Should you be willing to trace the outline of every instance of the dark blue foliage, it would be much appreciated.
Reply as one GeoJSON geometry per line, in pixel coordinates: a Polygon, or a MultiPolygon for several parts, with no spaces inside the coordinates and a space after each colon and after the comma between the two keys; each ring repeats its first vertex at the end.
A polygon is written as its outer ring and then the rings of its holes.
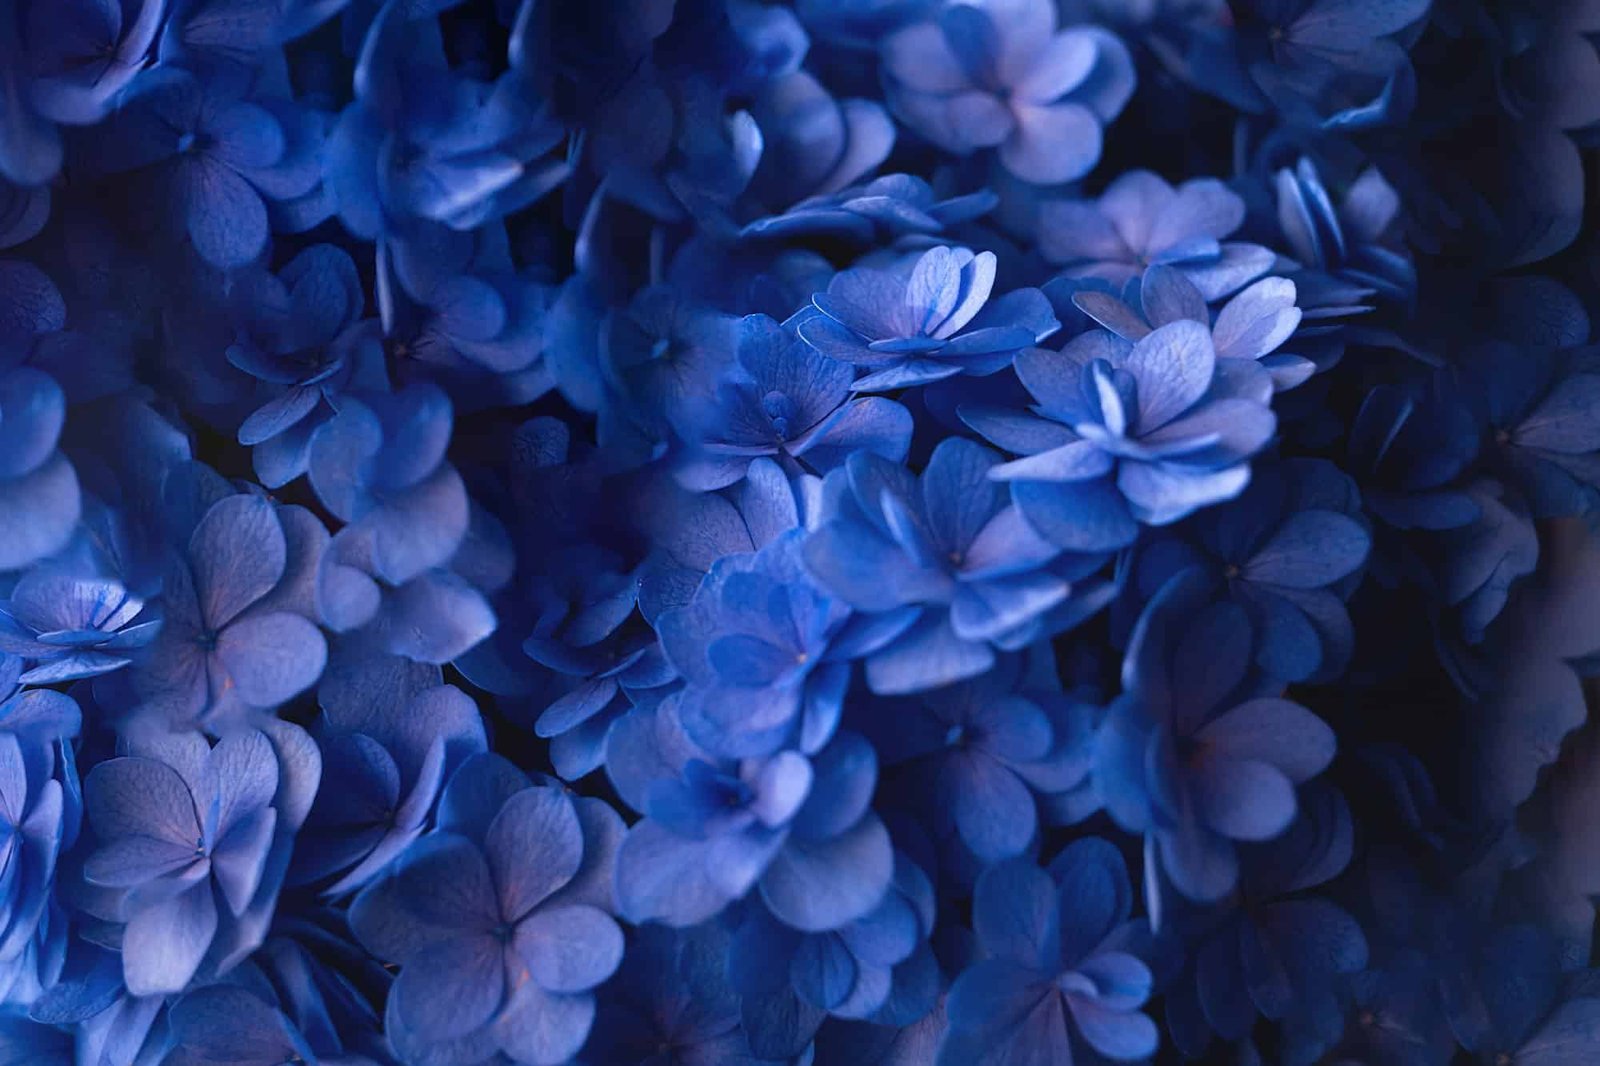
{"type": "Polygon", "coordinates": [[[1600,280],[1590,206],[1600,125],[1600,3],[1579,0],[0,0],[0,1066],[1068,1066],[1114,1062],[1297,1066],[1590,1066],[1599,1059],[1600,732],[1590,719],[1600,669],[1600,280]]]}

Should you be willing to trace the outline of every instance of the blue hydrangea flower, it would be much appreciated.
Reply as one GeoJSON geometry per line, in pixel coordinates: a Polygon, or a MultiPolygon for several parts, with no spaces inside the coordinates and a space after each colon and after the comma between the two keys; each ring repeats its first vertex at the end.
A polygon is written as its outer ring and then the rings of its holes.
{"type": "Polygon", "coordinates": [[[719,760],[687,739],[670,699],[651,710],[637,709],[613,727],[607,767],[623,798],[646,816],[631,828],[617,859],[617,897],[622,914],[633,922],[656,921],[681,928],[702,922],[755,889],[778,920],[804,932],[839,928],[871,911],[880,901],[893,873],[893,849],[885,826],[869,806],[878,771],[872,747],[856,734],[842,733],[811,759],[791,749],[763,759],[719,760]]]}
{"type": "Polygon", "coordinates": [[[26,55],[28,102],[41,116],[62,124],[85,125],[101,120],[117,95],[138,74],[166,14],[165,0],[119,0],[115,3],[88,5],[62,5],[30,0],[19,5],[17,16],[20,47],[26,55]]]}
{"type": "Polygon", "coordinates": [[[1428,13],[1430,0],[1247,0],[1233,14],[1234,32],[1215,31],[1201,38],[1189,60],[1191,75],[1199,85],[1247,111],[1276,110],[1288,124],[1331,130],[1362,129],[1404,119],[1417,90],[1405,49],[1393,38],[1428,13]]]}
{"type": "Polygon", "coordinates": [[[1600,367],[1586,347],[1562,350],[1489,342],[1469,350],[1459,364],[1469,401],[1485,435],[1484,448],[1497,473],[1518,489],[1537,519],[1589,513],[1600,488],[1600,467],[1595,463],[1600,444],[1592,414],[1600,409],[1600,367]]]}
{"type": "Polygon", "coordinates": [[[1016,372],[1033,397],[1035,414],[978,412],[968,421],[991,441],[1025,457],[995,468],[991,477],[1013,482],[1013,497],[1026,520],[1046,539],[1067,550],[1102,552],[1132,543],[1141,525],[1167,526],[1198,509],[1237,496],[1250,481],[1249,458],[1270,442],[1277,424],[1269,403],[1273,387],[1269,372],[1249,360],[1219,360],[1210,329],[1186,319],[1163,325],[1133,344],[1112,334],[1095,331],[1080,335],[1059,352],[1031,348],[1017,357],[1016,372]]]}
{"type": "Polygon", "coordinates": [[[935,914],[933,886],[918,866],[897,853],[894,879],[877,908],[836,930],[804,932],[791,929],[757,906],[750,908],[740,920],[728,957],[728,968],[742,995],[741,1006],[750,1043],[767,1054],[795,1055],[826,1017],[869,1020],[888,1025],[911,1024],[931,1011],[939,990],[938,966],[926,942],[935,914]]]}
{"type": "Polygon", "coordinates": [[[718,754],[732,757],[765,756],[791,745],[810,755],[827,743],[838,726],[851,675],[851,660],[875,652],[914,621],[915,611],[899,610],[880,616],[854,616],[845,604],[816,585],[802,565],[802,533],[787,533],[756,553],[724,556],[712,568],[687,605],[660,615],[657,625],[662,648],[687,685],[677,704],[677,714],[694,742],[718,754]]]}
{"type": "Polygon", "coordinates": [[[316,682],[326,658],[326,642],[315,624],[310,592],[326,533],[312,513],[296,507],[277,507],[260,496],[228,494],[202,510],[181,548],[173,552],[162,593],[163,625],[132,679],[142,701],[138,712],[180,727],[226,722],[246,713],[272,709],[316,682]]]}
{"type": "Polygon", "coordinates": [[[19,680],[29,684],[50,684],[113,671],[129,664],[134,654],[154,640],[162,624],[154,611],[146,611],[145,600],[114,579],[56,573],[43,568],[28,571],[0,604],[0,651],[32,662],[19,680]]]}
{"type": "Polygon", "coordinates": [[[0,531],[6,535],[0,551],[0,564],[17,570],[65,548],[85,507],[74,466],[58,447],[66,413],[65,395],[53,377],[31,366],[5,367],[4,339],[0,339],[0,444],[6,458],[0,460],[0,506],[7,509],[7,517],[0,520],[0,531]]]}
{"type": "Polygon", "coordinates": [[[940,246],[892,264],[889,269],[861,265],[838,274],[793,324],[803,341],[830,359],[868,369],[870,373],[852,384],[855,390],[887,390],[931,382],[963,373],[989,375],[1007,366],[1015,353],[1050,336],[1060,327],[1044,295],[1035,289],[1019,289],[990,303],[997,267],[994,253],[940,246]]]}
{"type": "Polygon", "coordinates": [[[773,459],[753,459],[744,478],[730,495],[688,492],[671,479],[661,479],[645,488],[641,508],[643,521],[653,549],[638,571],[638,597],[640,613],[654,625],[663,611],[688,604],[715,562],[727,556],[753,553],[786,533],[807,524],[820,499],[821,480],[810,474],[790,479],[773,459]]]}
{"type": "MultiPolygon", "coordinates": [[[[614,201],[662,222],[696,221],[711,232],[733,235],[736,203],[746,190],[762,156],[762,133],[748,110],[736,109],[727,96],[738,71],[699,69],[695,58],[682,62],[636,65],[619,87],[614,71],[605,75],[613,83],[609,98],[595,112],[579,160],[587,187],[600,186],[595,201],[614,201]]],[[[723,40],[726,59],[754,58],[741,42],[723,40]]],[[[693,36],[699,19],[686,19],[678,24],[680,48],[683,35],[693,36]]]]}
{"type": "Polygon", "coordinates": [[[1380,520],[1398,529],[1446,530],[1462,527],[1478,518],[1480,508],[1461,488],[1464,476],[1477,456],[1482,440],[1459,384],[1440,373],[1414,383],[1377,386],[1365,397],[1350,426],[1348,468],[1362,487],[1364,505],[1380,520]]]}
{"type": "Polygon", "coordinates": [[[577,780],[603,764],[608,727],[642,694],[673,682],[678,676],[652,633],[636,624],[635,606],[641,582],[610,553],[586,547],[560,550],[550,556],[551,574],[535,582],[531,597],[534,610],[533,632],[522,644],[523,653],[558,676],[555,685],[536,691],[535,699],[546,699],[533,724],[536,735],[550,740],[551,764],[562,779],[577,780]]]}
{"type": "Polygon", "coordinates": [[[311,437],[317,427],[331,417],[337,397],[350,380],[359,354],[373,362],[377,336],[373,324],[360,324],[364,298],[355,266],[347,253],[332,245],[316,245],[301,253],[274,275],[260,273],[247,279],[238,298],[241,323],[233,343],[227,349],[228,362],[257,381],[256,395],[263,400],[238,426],[238,442],[253,448],[254,468],[268,488],[278,488],[306,471],[311,437]]]}
{"type": "Polygon", "coordinates": [[[1041,824],[1041,804],[1086,786],[1093,755],[1094,710],[1061,694],[1021,688],[1015,660],[1007,657],[984,675],[907,700],[882,701],[852,718],[875,744],[887,770],[886,788],[894,795],[903,795],[940,835],[955,835],[981,861],[988,864],[1021,855],[1035,840],[1041,824]]]}
{"type": "Polygon", "coordinates": [[[956,3],[945,6],[932,17],[885,36],[880,45],[890,104],[902,121],[942,149],[962,156],[992,146],[1008,171],[1025,181],[1049,185],[1075,180],[1089,172],[1099,160],[1103,127],[1120,113],[1133,91],[1135,78],[1133,62],[1121,40],[1103,30],[1080,26],[1058,31],[1056,9],[1044,0],[987,0],[983,3],[956,3]]]}
{"type": "Polygon", "coordinates": [[[585,1042],[595,1014],[594,988],[610,977],[622,960],[624,937],[610,914],[611,866],[622,827],[615,813],[600,800],[569,797],[555,781],[531,779],[497,755],[477,755],[456,772],[441,799],[437,828],[410,845],[384,874],[358,895],[350,910],[351,928],[368,950],[400,967],[388,997],[386,1032],[397,1053],[406,1060],[448,1054],[473,1062],[503,1054],[513,1061],[554,1066],[571,1058],[585,1042]]]}
{"type": "Polygon", "coordinates": [[[310,482],[324,506],[348,523],[331,541],[317,576],[317,605],[322,620],[337,632],[366,631],[389,652],[440,664],[462,654],[494,630],[495,617],[484,593],[468,577],[471,549],[480,546],[469,536],[475,517],[461,476],[445,457],[454,418],[449,398],[433,386],[414,386],[396,393],[343,398],[338,415],[317,429],[311,440],[310,482]]]}
{"type": "Polygon", "coordinates": [[[773,457],[791,471],[829,469],[855,449],[864,448],[896,461],[904,457],[910,439],[910,414],[899,404],[880,397],[851,398],[854,370],[797,341],[790,331],[763,315],[752,315],[742,321],[736,359],[737,369],[712,392],[691,398],[681,408],[678,431],[686,446],[677,474],[686,487],[704,491],[737,483],[755,457],[773,457]]]}
{"type": "Polygon", "coordinates": [[[1296,786],[1318,775],[1332,760],[1336,746],[1333,731],[1310,711],[1250,677],[1253,632],[1242,608],[1230,603],[1210,603],[1204,576],[1190,570],[1176,577],[1151,601],[1133,634],[1124,663],[1124,694],[1109,708],[1097,745],[1094,777],[1107,811],[1122,828],[1146,836],[1146,885],[1154,885],[1158,870],[1184,898],[1213,902],[1233,889],[1240,873],[1236,842],[1270,840],[1290,828],[1296,813],[1296,786]]]}
{"type": "Polygon", "coordinates": [[[1104,839],[1090,837],[1072,843],[1045,869],[1018,859],[989,868],[979,879],[975,892],[973,925],[984,957],[959,973],[949,993],[950,1031],[937,1053],[940,1066],[974,1062],[1027,1061],[1065,1063],[1092,1061],[1095,1054],[1117,1061],[1142,1060],[1155,1052],[1158,1042],[1157,1026],[1140,1009],[1152,993],[1151,969],[1132,951],[1136,942],[1128,923],[1133,893],[1121,854],[1104,839]]]}
{"type": "Polygon", "coordinates": [[[445,459],[452,425],[452,407],[447,397],[435,387],[419,386],[390,395],[343,399],[337,416],[317,429],[311,440],[310,481],[324,507],[349,524],[340,534],[341,539],[370,539],[373,565],[386,581],[399,584],[449,560],[465,535],[468,521],[468,499],[459,475],[445,459]]]}
{"type": "Polygon", "coordinates": [[[722,383],[750,327],[729,315],[698,304],[673,286],[663,284],[640,290],[624,308],[613,309],[608,316],[595,322],[593,366],[560,370],[571,357],[553,348],[551,357],[565,396],[597,409],[602,423],[596,435],[605,445],[624,438],[618,422],[638,421],[653,443],[669,439],[672,420],[696,395],[715,391],[722,383]],[[595,403],[583,394],[599,385],[609,394],[595,403]],[[573,379],[583,380],[581,389],[573,379]]]}
{"type": "Polygon", "coordinates": [[[346,107],[330,133],[322,164],[337,203],[340,220],[354,233],[371,240],[407,223],[416,218],[468,231],[544,196],[567,173],[566,163],[546,156],[563,138],[563,130],[517,70],[508,71],[492,82],[471,77],[450,67],[438,21],[430,9],[414,12],[396,5],[384,5],[368,29],[354,76],[355,100],[346,107]]]}
{"type": "Polygon", "coordinates": [[[185,237],[204,261],[220,268],[238,267],[255,259],[265,251],[271,226],[267,201],[289,201],[312,192],[320,180],[316,155],[321,142],[303,143],[285,127],[285,120],[263,103],[242,97],[229,78],[198,75],[176,65],[164,65],[141,72],[118,99],[117,110],[105,125],[80,138],[79,145],[92,173],[127,177],[145,205],[156,204],[165,239],[185,237]]]}
{"type": "Polygon", "coordinates": [[[1338,676],[1353,651],[1356,633],[1345,605],[1355,575],[1365,562],[1372,542],[1361,515],[1359,492],[1352,481],[1329,461],[1295,458],[1263,467],[1239,499],[1197,515],[1171,534],[1155,537],[1138,549],[1132,580],[1143,602],[1152,597],[1175,575],[1196,565],[1203,566],[1233,600],[1245,608],[1260,639],[1254,660],[1263,671],[1286,682],[1338,676]]]}
{"type": "Polygon", "coordinates": [[[762,134],[763,154],[749,185],[750,195],[780,211],[808,198],[831,195],[858,182],[888,157],[895,141],[895,126],[882,106],[874,101],[857,98],[835,100],[815,77],[801,70],[767,83],[752,102],[751,114],[762,134]]]}
{"type": "Polygon", "coordinates": [[[325,674],[318,691],[323,712],[313,731],[320,747],[325,775],[340,786],[320,791],[298,840],[289,877],[291,884],[323,883],[322,892],[333,897],[362,887],[424,831],[446,782],[468,757],[488,749],[482,721],[471,699],[456,687],[439,683],[438,669],[388,657],[368,656],[349,664],[337,663],[325,674]]]}
{"type": "Polygon", "coordinates": [[[388,347],[402,370],[427,370],[422,376],[448,389],[459,404],[472,407],[533,402],[551,387],[551,373],[545,333],[550,291],[535,271],[519,268],[502,225],[493,221],[466,233],[438,225],[416,225],[381,245],[375,289],[388,347]]]}
{"type": "Polygon", "coordinates": [[[1220,181],[1209,178],[1192,179],[1175,187],[1149,171],[1134,171],[1118,176],[1095,201],[1051,200],[1040,206],[1038,242],[1042,253],[1053,262],[1064,264],[1068,277],[1101,279],[1120,289],[1151,266],[1169,266],[1181,272],[1208,301],[1220,300],[1266,272],[1273,265],[1273,253],[1259,245],[1226,240],[1245,222],[1245,201],[1220,181]]]}
{"type": "Polygon", "coordinates": [[[25,363],[36,345],[65,326],[66,310],[60,293],[49,277],[29,263],[0,260],[0,566],[10,570],[23,568],[64,548],[82,512],[80,485],[73,465],[58,448],[66,414],[66,398],[59,384],[48,374],[25,363]]]}
{"type": "Polygon", "coordinates": [[[199,973],[222,974],[256,948],[267,932],[288,861],[290,843],[317,790],[320,774],[315,746],[296,726],[276,722],[270,734],[251,730],[232,735],[212,747],[197,733],[172,733],[129,744],[130,754],[99,763],[84,779],[85,805],[97,845],[84,861],[83,878],[95,892],[89,909],[95,916],[122,926],[118,938],[123,981],[135,997],[181,992],[199,973]]]}
{"type": "Polygon", "coordinates": [[[91,5],[50,3],[45,0],[24,0],[9,10],[0,39],[0,59],[8,71],[0,86],[0,178],[26,186],[41,186],[54,178],[64,159],[62,136],[56,124],[83,126],[100,122],[116,98],[140,70],[168,12],[165,0],[130,0],[91,5]]]}
{"type": "Polygon", "coordinates": [[[1060,631],[1094,613],[1110,596],[1108,587],[1091,578],[1102,560],[1093,556],[1065,556],[1034,533],[1004,487],[992,476],[1000,456],[971,441],[951,438],[938,445],[921,476],[876,456],[858,453],[824,482],[825,509],[804,547],[805,564],[824,586],[857,611],[916,619],[886,644],[865,652],[867,682],[877,694],[899,694],[927,690],[985,672],[995,664],[997,650],[1015,650],[1060,631]]]}
{"type": "Polygon", "coordinates": [[[1294,336],[1305,315],[1297,305],[1298,289],[1293,280],[1271,276],[1254,282],[1228,300],[1213,317],[1200,290],[1177,268],[1157,264],[1126,285],[1122,299],[1092,288],[1075,293],[1073,305],[1113,333],[1131,342],[1141,340],[1155,329],[1176,321],[1194,321],[1211,327],[1213,345],[1223,373],[1251,374],[1241,363],[1257,362],[1270,373],[1275,391],[1286,391],[1306,381],[1317,369],[1311,359],[1279,349],[1294,336]]]}

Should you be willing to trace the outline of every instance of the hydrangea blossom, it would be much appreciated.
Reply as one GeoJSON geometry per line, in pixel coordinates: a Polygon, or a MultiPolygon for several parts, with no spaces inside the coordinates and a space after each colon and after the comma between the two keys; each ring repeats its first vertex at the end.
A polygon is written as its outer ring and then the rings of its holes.
{"type": "Polygon", "coordinates": [[[19,679],[29,684],[48,684],[109,672],[131,664],[132,655],[155,639],[162,623],[147,610],[144,600],[114,579],[32,570],[18,582],[9,599],[0,602],[0,651],[25,659],[33,664],[19,679]]]}
{"type": "Polygon", "coordinates": [[[533,781],[499,756],[480,755],[467,762],[452,780],[441,800],[437,829],[411,844],[391,867],[355,899],[350,914],[352,929],[367,948],[401,968],[388,1000],[387,1029],[391,1043],[407,1058],[436,1055],[464,1047],[479,1060],[501,1053],[516,1061],[546,1065],[566,1061],[583,1045],[596,1011],[592,990],[614,972],[623,954],[622,933],[609,913],[611,867],[621,826],[614,812],[596,800],[575,801],[551,781],[533,781]]]}
{"type": "Polygon", "coordinates": [[[776,457],[789,471],[828,469],[856,449],[865,449],[898,461],[909,445],[910,419],[903,406],[881,397],[851,398],[853,370],[802,344],[786,329],[765,316],[750,316],[741,325],[736,359],[741,373],[719,385],[715,395],[692,398],[683,405],[679,432],[687,444],[679,478],[688,487],[700,490],[720,488],[738,481],[753,458],[776,457]]]}
{"type": "Polygon", "coordinates": [[[1265,467],[1239,500],[1206,512],[1141,548],[1134,566],[1135,583],[1145,599],[1153,597],[1173,576],[1199,564],[1225,586],[1228,597],[1244,607],[1260,637],[1255,662],[1266,673],[1289,682],[1341,671],[1354,649],[1354,628],[1343,601],[1370,549],[1371,539],[1360,518],[1359,494],[1351,480],[1326,461],[1299,459],[1265,467]]]}
{"type": "Polygon", "coordinates": [[[172,216],[168,224],[184,236],[203,260],[221,268],[237,267],[255,259],[266,249],[271,225],[267,201],[287,201],[310,193],[320,181],[316,158],[317,142],[306,144],[285,128],[285,119],[261,103],[242,97],[236,86],[220,74],[196,73],[174,63],[142,72],[119,99],[117,110],[103,130],[83,140],[94,173],[128,178],[172,216]]]}
{"type": "Polygon", "coordinates": [[[754,554],[726,556],[713,567],[687,605],[662,615],[657,622],[663,649],[686,683],[676,710],[690,736],[709,749],[728,757],[765,756],[792,745],[809,754],[826,744],[837,728],[851,677],[851,662],[890,643],[915,620],[915,611],[901,609],[881,616],[853,615],[847,605],[814,583],[801,561],[801,539],[791,532],[754,554]]]}
{"type": "MultiPolygon", "coordinates": [[[[84,804],[72,743],[81,731],[82,714],[73,699],[48,689],[35,689],[13,694],[0,703],[0,759],[4,764],[3,794],[9,826],[3,847],[7,869],[12,870],[5,893],[6,917],[0,929],[0,998],[21,1007],[33,1003],[59,980],[67,947],[64,913],[56,897],[55,881],[62,854],[72,849],[80,833],[84,804]]],[[[0,692],[14,679],[0,674],[0,692]]]]}
{"type": "Polygon", "coordinates": [[[1056,692],[1019,690],[1014,659],[977,678],[938,689],[911,700],[879,702],[858,716],[862,728],[877,746],[887,768],[903,768],[889,779],[939,832],[957,834],[964,846],[986,863],[1021,855],[1034,842],[1041,827],[1041,807],[1052,814],[1056,803],[1086,785],[1093,754],[1094,709],[1056,692]]]}
{"type": "Polygon", "coordinates": [[[241,322],[235,341],[226,349],[229,362],[259,382],[257,393],[265,398],[239,425],[238,442],[255,448],[254,467],[267,486],[277,488],[306,471],[311,433],[337,409],[331,406],[352,378],[367,346],[377,342],[373,330],[360,325],[364,299],[354,263],[344,251],[332,246],[319,244],[298,255],[277,274],[250,278],[239,301],[241,322]]]}
{"type": "Polygon", "coordinates": [[[437,670],[395,659],[378,659],[352,666],[330,668],[321,685],[322,716],[315,729],[327,776],[341,785],[318,793],[298,842],[290,875],[291,883],[327,882],[323,890],[332,896],[360,888],[424,831],[445,783],[468,757],[487,749],[480,716],[468,697],[452,686],[439,684],[437,670]]]}
{"type": "Polygon", "coordinates": [[[1270,251],[1258,245],[1225,240],[1243,225],[1246,212],[1244,200],[1215,178],[1192,179],[1175,188],[1154,173],[1139,170],[1117,177],[1096,201],[1051,200],[1040,207],[1039,250],[1052,261],[1062,263],[1071,277],[1102,279],[1119,288],[1151,266],[1170,266],[1180,271],[1209,302],[1228,295],[1268,270],[1274,261],[1270,251]]]}
{"type": "Polygon", "coordinates": [[[857,610],[885,619],[900,618],[892,638],[864,651],[866,681],[879,694],[898,694],[929,689],[985,672],[995,664],[996,649],[1015,650],[1071,625],[1103,603],[1106,588],[1091,578],[1100,560],[1087,556],[1058,558],[1059,551],[1036,534],[993,475],[999,456],[974,442],[952,439],[940,443],[920,476],[874,456],[858,453],[824,483],[824,493],[830,503],[804,547],[806,565],[823,585],[857,610]]]}
{"type": "Polygon", "coordinates": [[[1041,292],[1024,288],[989,303],[996,272],[994,253],[940,246],[884,269],[860,266],[836,275],[825,292],[812,297],[813,309],[802,313],[794,328],[808,345],[829,358],[870,370],[852,385],[853,389],[879,391],[923,384],[962,373],[985,375],[1005,367],[1016,352],[1050,336],[1059,325],[1041,292]]]}
{"type": "Polygon", "coordinates": [[[138,711],[180,727],[229,721],[256,710],[269,710],[314,684],[326,659],[326,643],[313,618],[310,588],[326,533],[311,512],[292,507],[279,508],[258,495],[224,495],[201,513],[181,551],[174,553],[163,584],[163,624],[133,679],[143,701],[138,711]]]}
{"type": "Polygon", "coordinates": [[[969,421],[994,443],[1024,456],[994,469],[992,478],[1013,482],[1016,506],[1044,538],[1066,550],[1095,551],[1119,548],[1135,540],[1140,525],[1165,526],[1198,509],[1236,496],[1250,482],[1249,458],[1269,442],[1277,426],[1270,405],[1271,375],[1242,360],[1226,365],[1219,357],[1209,329],[1185,318],[1157,328],[1134,344],[1108,333],[1083,333],[1059,352],[1031,348],[1017,357],[1017,373],[1035,400],[1034,414],[977,412],[969,421]]]}
{"type": "Polygon", "coordinates": [[[1116,36],[1087,26],[1058,30],[1055,8],[1041,0],[992,0],[984,3],[955,3],[937,10],[934,18],[910,25],[884,38],[880,47],[893,107],[908,125],[947,151],[964,155],[983,148],[997,148],[1001,164],[1022,180],[1048,185],[1075,180],[1090,172],[1100,157],[1101,125],[1110,121],[1125,107],[1134,79],[1131,57],[1116,36]]]}
{"type": "Polygon", "coordinates": [[[963,972],[949,992],[950,1037],[940,1046],[940,1065],[1005,1057],[1071,1063],[1095,1052],[1115,1061],[1139,1060],[1151,1054],[1159,1042],[1155,1024],[1139,1009],[1150,996],[1154,978],[1136,952],[1137,936],[1129,924],[1133,893],[1121,855],[1106,840],[1090,837],[1075,842],[1054,859],[1047,870],[1016,860],[993,866],[980,878],[974,894],[974,928],[986,958],[963,972]]]}
{"type": "Polygon", "coordinates": [[[135,997],[183,991],[199,972],[224,973],[259,945],[270,922],[288,858],[288,841],[303,820],[321,773],[315,747],[296,726],[278,722],[271,736],[256,729],[236,734],[210,747],[199,733],[177,733],[131,745],[130,754],[101,762],[84,780],[84,802],[96,846],[83,862],[83,877],[93,894],[88,910],[116,928],[124,983],[135,997]]]}
{"type": "Polygon", "coordinates": [[[1336,742],[1331,729],[1311,712],[1249,677],[1253,632],[1238,606],[1208,603],[1205,582],[1192,570],[1174,577],[1149,605],[1131,640],[1124,666],[1124,695],[1108,711],[1096,749],[1097,782],[1108,813],[1123,827],[1146,836],[1146,884],[1154,885],[1158,870],[1186,898],[1213,902],[1233,889],[1240,873],[1236,842],[1270,840],[1290,828],[1296,812],[1296,787],[1316,776],[1332,761],[1336,742]]]}
{"type": "Polygon", "coordinates": [[[629,830],[617,859],[617,896],[622,915],[636,922],[652,920],[679,927],[698,924],[754,889],[780,922],[803,931],[827,931],[862,917],[880,901],[894,871],[892,847],[882,821],[869,807],[878,769],[872,747],[857,734],[842,733],[812,759],[790,749],[765,758],[723,761],[696,747],[683,733],[669,701],[652,710],[638,709],[615,727],[609,769],[625,799],[646,815],[629,830]]]}

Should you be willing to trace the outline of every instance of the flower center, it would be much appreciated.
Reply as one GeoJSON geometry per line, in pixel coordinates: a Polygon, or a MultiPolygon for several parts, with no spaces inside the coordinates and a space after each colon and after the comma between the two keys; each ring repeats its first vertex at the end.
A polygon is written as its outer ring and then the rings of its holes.
{"type": "Polygon", "coordinates": [[[768,419],[774,433],[779,440],[788,440],[793,428],[791,424],[797,413],[793,400],[785,394],[774,391],[765,395],[761,402],[761,408],[768,419]]]}

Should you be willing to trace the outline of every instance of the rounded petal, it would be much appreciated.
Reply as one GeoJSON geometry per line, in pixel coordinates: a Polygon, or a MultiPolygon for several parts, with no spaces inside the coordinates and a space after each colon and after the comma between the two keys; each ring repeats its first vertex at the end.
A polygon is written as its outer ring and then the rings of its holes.
{"type": "Polygon", "coordinates": [[[488,1022],[501,1005],[506,979],[503,947],[495,938],[480,933],[448,939],[423,950],[402,967],[390,994],[396,998],[396,1008],[407,1028],[427,1041],[442,1041],[461,1036],[488,1022]]]}
{"type": "Polygon", "coordinates": [[[1055,184],[1075,180],[1087,174],[1099,160],[1102,144],[1102,134],[1099,122],[1091,110],[1077,104],[1064,103],[1047,106],[1014,104],[1015,128],[999,147],[999,158],[1008,171],[1023,180],[1037,184],[1055,184]]]}
{"type": "Polygon", "coordinates": [[[508,799],[487,829],[484,848],[499,895],[503,916],[512,922],[522,917],[571,879],[581,865],[583,854],[583,834],[571,799],[557,786],[527,788],[508,799]]]}
{"type": "Polygon", "coordinates": [[[181,992],[193,978],[216,933],[218,918],[211,882],[207,879],[170,899],[140,909],[130,919],[123,933],[122,951],[124,978],[129,992],[137,997],[181,992]]]}
{"type": "Polygon", "coordinates": [[[63,455],[58,453],[24,477],[0,481],[0,570],[19,569],[64,548],[79,520],[81,503],[78,479],[72,465],[63,455]]]}
{"type": "Polygon", "coordinates": [[[517,952],[526,962],[533,979],[546,991],[557,993],[580,992],[594,987],[610,977],[620,963],[623,955],[623,937],[617,923],[608,915],[594,907],[579,905],[545,907],[518,924],[514,941],[517,952]]]}
{"type": "Polygon", "coordinates": [[[773,860],[760,882],[762,897],[778,920],[800,930],[817,932],[836,928],[867,914],[882,898],[893,872],[893,851],[887,831],[877,817],[869,815],[851,830],[827,842],[792,841],[773,860]]]}
{"type": "Polygon", "coordinates": [[[286,613],[247,616],[230,626],[218,637],[215,656],[225,668],[225,685],[234,688],[241,699],[255,707],[273,707],[313,685],[321,673],[327,657],[327,644],[317,627],[300,616],[286,613]]]}

